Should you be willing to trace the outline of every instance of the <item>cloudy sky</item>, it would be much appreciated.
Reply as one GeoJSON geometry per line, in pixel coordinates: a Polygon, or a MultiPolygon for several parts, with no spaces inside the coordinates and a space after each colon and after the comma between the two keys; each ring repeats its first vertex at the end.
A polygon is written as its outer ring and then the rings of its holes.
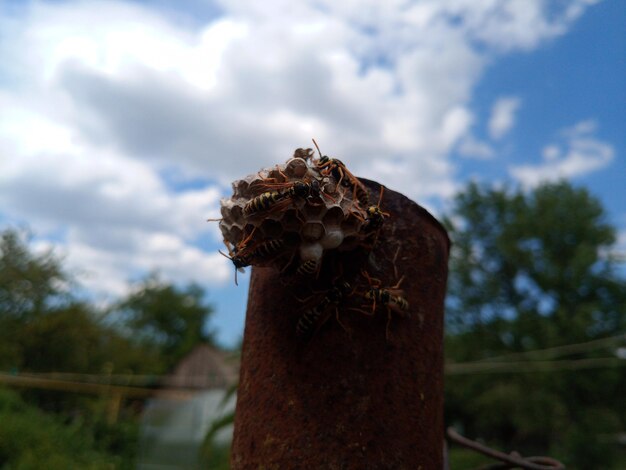
{"type": "Polygon", "coordinates": [[[108,300],[125,293],[129,283],[156,269],[173,282],[197,281],[206,288],[216,311],[215,323],[224,344],[232,344],[242,332],[248,276],[235,288],[231,263],[216,252],[222,241],[216,226],[205,219],[219,215],[219,198],[230,194],[230,181],[286,160],[296,147],[309,147],[314,136],[326,153],[340,157],[355,174],[377,180],[437,212],[446,207],[452,195],[470,179],[530,188],[543,181],[566,177],[602,199],[626,246],[626,34],[626,3],[621,0],[497,0],[347,1],[227,0],[179,2],[101,1],[0,1],[0,227],[27,226],[35,233],[35,248],[55,247],[91,294],[108,300]]]}

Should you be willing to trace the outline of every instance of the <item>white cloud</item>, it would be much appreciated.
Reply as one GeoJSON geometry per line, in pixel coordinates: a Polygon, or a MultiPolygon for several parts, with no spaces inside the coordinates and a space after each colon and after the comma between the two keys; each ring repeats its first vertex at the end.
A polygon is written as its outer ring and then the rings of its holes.
{"type": "Polygon", "coordinates": [[[528,50],[537,47],[541,41],[553,38],[565,33],[571,23],[581,16],[586,8],[600,0],[574,0],[557,4],[553,2],[541,0],[509,0],[505,1],[489,0],[451,0],[447,2],[442,2],[450,15],[457,15],[458,20],[472,38],[489,46],[501,51],[508,51],[516,49],[528,50]]]}
{"type": "Polygon", "coordinates": [[[544,147],[542,154],[542,163],[534,165],[521,165],[511,167],[509,171],[512,177],[527,187],[533,187],[544,181],[553,181],[558,179],[579,177],[604,168],[609,165],[614,156],[614,150],[612,146],[593,135],[597,126],[594,121],[583,121],[571,127],[561,131],[561,141],[558,145],[553,143],[544,147]]]}
{"type": "Polygon", "coordinates": [[[202,252],[193,246],[193,240],[202,236],[219,239],[215,225],[206,224],[206,217],[216,217],[220,191],[213,187],[175,192],[164,185],[157,172],[146,164],[103,148],[96,148],[81,141],[69,127],[47,120],[27,109],[18,107],[0,94],[0,101],[15,119],[0,118],[0,152],[5,158],[0,159],[0,202],[4,215],[16,220],[25,219],[38,231],[54,233],[67,231],[66,239],[58,244],[64,253],[70,269],[80,271],[85,284],[96,293],[122,293],[128,279],[135,273],[161,269],[165,275],[181,281],[199,279],[214,283],[223,283],[230,279],[229,263],[225,258],[202,252]],[[178,254],[172,257],[172,246],[176,247],[178,254]]]}
{"type": "MultiPolygon", "coordinates": [[[[497,54],[533,47],[564,32],[590,2],[577,0],[548,11],[548,1],[428,0],[408,6],[403,2],[290,2],[279,0],[269,2],[223,1],[219,19],[171,22],[163,13],[144,4],[117,1],[28,3],[12,16],[0,16],[0,77],[0,198],[6,216],[29,222],[35,231],[67,233],[62,242],[74,267],[86,266],[103,290],[118,292],[129,274],[162,265],[173,279],[193,276],[218,284],[225,276],[228,260],[197,248],[197,238],[217,239],[215,224],[205,224],[205,218],[217,216],[218,186],[289,157],[296,147],[309,145],[314,136],[328,154],[340,156],[356,174],[371,177],[422,202],[448,197],[457,185],[449,154],[456,147],[486,158],[489,148],[470,139],[472,91],[486,67],[497,54]],[[207,188],[176,190],[168,178],[174,174],[183,182],[204,181],[207,188]]],[[[497,133],[505,133],[512,123],[514,108],[509,123],[494,124],[497,133]]]]}
{"type": "Polygon", "coordinates": [[[626,266],[626,230],[622,230],[618,232],[614,251],[612,254],[613,258],[618,262],[622,264],[622,268],[626,266]]]}
{"type": "Polygon", "coordinates": [[[477,139],[473,135],[468,135],[462,139],[458,147],[458,153],[463,157],[486,160],[494,157],[495,153],[494,149],[487,143],[477,139]]]}
{"type": "MultiPolygon", "coordinates": [[[[617,232],[616,242],[610,251],[608,249],[606,253],[603,253],[604,257],[613,261],[620,265],[622,271],[626,271],[626,230],[623,229],[617,232]]],[[[626,219],[626,215],[622,215],[621,220],[626,219]]]]}
{"type": "Polygon", "coordinates": [[[520,99],[515,97],[504,97],[497,100],[493,106],[488,125],[489,132],[491,139],[500,139],[511,130],[515,123],[515,114],[521,103],[520,99]]]}

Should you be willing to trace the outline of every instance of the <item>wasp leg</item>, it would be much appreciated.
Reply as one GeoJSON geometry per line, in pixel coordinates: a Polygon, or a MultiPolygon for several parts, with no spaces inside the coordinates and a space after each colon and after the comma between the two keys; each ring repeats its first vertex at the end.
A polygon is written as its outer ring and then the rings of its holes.
{"type": "Polygon", "coordinates": [[[388,342],[389,338],[389,329],[392,317],[391,309],[388,306],[387,310],[388,318],[386,326],[386,339],[388,342]]]}
{"type": "Polygon", "coordinates": [[[400,251],[401,246],[399,244],[394,255],[392,262],[394,273],[394,278],[397,279],[398,279],[398,273],[396,263],[398,255],[400,251]]]}
{"type": "MultiPolygon", "coordinates": [[[[353,307],[350,307],[346,309],[348,310],[352,310],[360,313],[367,316],[373,316],[373,313],[365,310],[353,307]]],[[[370,305],[363,305],[363,307],[367,307],[370,305]]]]}
{"type": "Polygon", "coordinates": [[[339,317],[339,309],[337,306],[335,309],[336,318],[338,323],[346,333],[350,336],[351,336],[351,332],[350,331],[341,321],[339,317]]]}
{"type": "Polygon", "coordinates": [[[237,246],[237,248],[238,252],[244,249],[248,243],[252,238],[257,228],[255,225],[252,230],[248,236],[243,239],[242,240],[237,246]]]}
{"type": "Polygon", "coordinates": [[[400,279],[395,286],[393,286],[390,288],[388,289],[399,289],[401,284],[403,281],[405,277],[404,274],[400,279]]]}

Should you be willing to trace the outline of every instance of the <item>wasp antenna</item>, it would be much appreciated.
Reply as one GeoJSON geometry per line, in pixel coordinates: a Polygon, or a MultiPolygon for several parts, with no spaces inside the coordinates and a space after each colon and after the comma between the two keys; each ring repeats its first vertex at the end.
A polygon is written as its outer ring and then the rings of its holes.
{"type": "Polygon", "coordinates": [[[322,154],[318,145],[316,141],[314,140],[316,139],[312,139],[313,142],[318,152],[320,159],[322,156],[322,154]]]}
{"type": "Polygon", "coordinates": [[[232,260],[232,257],[229,256],[224,253],[220,250],[217,251],[223,256],[230,260],[232,260]]]}

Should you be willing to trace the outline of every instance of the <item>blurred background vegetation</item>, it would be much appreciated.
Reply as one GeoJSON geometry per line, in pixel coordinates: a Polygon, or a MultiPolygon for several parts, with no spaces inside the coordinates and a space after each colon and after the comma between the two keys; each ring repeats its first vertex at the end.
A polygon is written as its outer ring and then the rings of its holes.
{"type": "MultiPolygon", "coordinates": [[[[563,182],[544,185],[530,191],[489,188],[471,184],[462,191],[444,216],[453,241],[446,318],[446,422],[468,436],[505,451],[517,450],[524,455],[551,455],[574,469],[626,469],[626,400],[622,399],[626,388],[626,286],[623,255],[616,253],[616,234],[598,200],[584,190],[563,182]]],[[[127,297],[105,308],[81,294],[77,279],[64,269],[62,260],[53,253],[35,253],[25,230],[8,229],[1,233],[0,254],[0,469],[50,468],[136,468],[141,414],[147,397],[160,386],[159,379],[198,344],[217,346],[211,322],[212,310],[200,285],[175,286],[162,282],[156,274],[134,286],[127,297]],[[115,376],[117,385],[133,385],[132,377],[141,377],[146,394],[116,401],[107,387],[115,376]],[[15,381],[27,377],[64,378],[57,390],[15,381]],[[72,376],[91,377],[96,393],[69,386],[72,376]]],[[[228,468],[228,447],[212,445],[209,438],[201,456],[205,468],[228,468]]],[[[451,469],[458,470],[485,463],[485,459],[451,446],[451,469]]],[[[212,437],[220,423],[208,431],[212,437]]]]}
{"type": "Polygon", "coordinates": [[[624,280],[623,255],[616,252],[616,235],[599,201],[585,190],[563,182],[541,186],[530,192],[489,189],[472,184],[458,197],[446,221],[453,241],[446,313],[446,420],[470,437],[477,437],[502,450],[518,450],[524,455],[550,455],[577,469],[625,469],[626,403],[622,396],[626,386],[626,328],[626,284],[624,280]]]}

